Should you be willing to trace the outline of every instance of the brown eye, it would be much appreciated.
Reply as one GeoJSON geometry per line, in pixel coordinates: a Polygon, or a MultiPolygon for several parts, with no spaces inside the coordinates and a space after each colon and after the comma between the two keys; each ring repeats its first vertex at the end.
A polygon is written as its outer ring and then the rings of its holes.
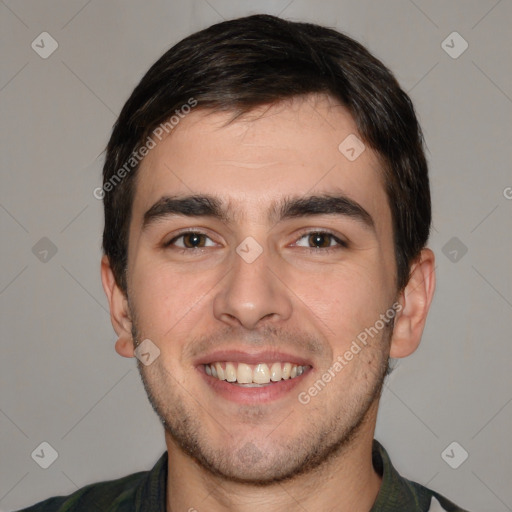
{"type": "Polygon", "coordinates": [[[313,233],[308,236],[308,242],[311,247],[323,248],[331,246],[332,235],[325,233],[313,233]]]}
{"type": "Polygon", "coordinates": [[[172,239],[164,245],[167,247],[175,247],[181,249],[195,249],[208,247],[215,246],[215,244],[206,234],[198,232],[185,232],[180,235],[172,239]]]}
{"type": "Polygon", "coordinates": [[[315,250],[317,249],[334,250],[342,248],[347,248],[347,243],[340,239],[330,232],[318,231],[312,231],[308,233],[304,233],[295,244],[297,246],[315,250]]]}
{"type": "Polygon", "coordinates": [[[198,233],[189,233],[184,235],[183,236],[183,243],[186,248],[189,248],[204,247],[206,236],[202,234],[198,233]]]}

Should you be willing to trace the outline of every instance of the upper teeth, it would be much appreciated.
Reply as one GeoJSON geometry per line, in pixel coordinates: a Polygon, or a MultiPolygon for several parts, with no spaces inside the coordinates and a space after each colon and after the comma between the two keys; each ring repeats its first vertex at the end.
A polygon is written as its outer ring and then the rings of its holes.
{"type": "Polygon", "coordinates": [[[237,382],[240,384],[267,384],[271,381],[275,382],[292,378],[302,375],[307,366],[294,365],[293,363],[285,363],[275,362],[269,366],[265,363],[260,363],[256,365],[250,365],[243,363],[225,362],[214,362],[216,363],[205,364],[205,370],[208,375],[230,382],[237,382]]]}

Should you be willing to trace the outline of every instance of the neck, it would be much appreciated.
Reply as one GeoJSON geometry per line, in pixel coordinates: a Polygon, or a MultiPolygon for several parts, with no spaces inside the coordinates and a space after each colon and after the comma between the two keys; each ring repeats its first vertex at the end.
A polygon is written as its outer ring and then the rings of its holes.
{"type": "Polygon", "coordinates": [[[339,512],[368,512],[375,501],[380,488],[381,478],[375,471],[372,464],[372,445],[376,416],[376,406],[372,407],[366,420],[349,443],[313,471],[295,477],[287,481],[263,486],[259,486],[230,481],[208,471],[181,450],[166,431],[166,440],[168,455],[167,512],[187,511],[194,512],[205,510],[212,512],[259,512],[263,509],[268,512],[278,512],[298,508],[312,512],[335,510],[339,512]]]}

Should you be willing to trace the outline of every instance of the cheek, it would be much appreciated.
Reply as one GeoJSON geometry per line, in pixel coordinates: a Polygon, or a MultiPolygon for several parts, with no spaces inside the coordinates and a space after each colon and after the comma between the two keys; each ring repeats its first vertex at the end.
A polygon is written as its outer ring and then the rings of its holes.
{"type": "Polygon", "coordinates": [[[132,272],[132,294],[134,307],[137,312],[139,327],[148,338],[152,336],[157,340],[171,336],[172,330],[176,333],[185,330],[190,330],[190,324],[196,325],[197,321],[197,311],[203,308],[208,298],[204,293],[213,286],[209,283],[212,279],[200,274],[190,274],[178,273],[167,264],[160,264],[153,261],[145,264],[141,260],[132,272]]]}
{"type": "Polygon", "coordinates": [[[302,273],[300,280],[294,279],[295,283],[291,286],[301,300],[298,304],[301,309],[306,304],[306,314],[311,315],[318,320],[316,324],[322,331],[327,338],[333,340],[332,345],[341,348],[349,345],[356,336],[366,328],[374,325],[380,314],[385,312],[390,305],[387,297],[389,291],[379,269],[374,265],[363,264],[357,265],[351,264],[344,268],[336,268],[330,267],[326,272],[313,274],[302,273]]]}

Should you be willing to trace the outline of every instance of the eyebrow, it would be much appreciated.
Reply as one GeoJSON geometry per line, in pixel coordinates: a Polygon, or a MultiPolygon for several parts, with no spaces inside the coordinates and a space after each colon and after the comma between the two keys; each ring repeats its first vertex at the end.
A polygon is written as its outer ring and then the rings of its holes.
{"type": "Polygon", "coordinates": [[[144,215],[142,229],[145,230],[152,224],[163,219],[174,216],[200,217],[205,216],[215,218],[227,222],[230,216],[226,210],[222,207],[222,203],[218,198],[207,195],[193,195],[189,196],[173,197],[165,196],[159,199],[144,215]]]}
{"type": "Polygon", "coordinates": [[[345,195],[340,194],[334,195],[325,194],[304,197],[292,198],[286,198],[278,205],[273,209],[274,213],[273,217],[282,220],[309,216],[324,215],[336,215],[351,218],[359,222],[365,227],[375,230],[375,225],[373,219],[366,209],[354,200],[345,195]]]}
{"type": "MultiPolygon", "coordinates": [[[[348,217],[359,222],[365,227],[375,231],[375,223],[370,214],[356,201],[343,194],[324,194],[318,195],[295,197],[286,197],[271,204],[268,216],[269,221],[273,224],[284,220],[309,216],[334,215],[348,217]]],[[[188,196],[163,196],[145,212],[143,219],[142,230],[146,230],[151,225],[161,220],[175,216],[198,217],[211,217],[227,223],[240,217],[233,205],[224,206],[222,201],[217,197],[210,195],[190,195],[188,196]]]]}

